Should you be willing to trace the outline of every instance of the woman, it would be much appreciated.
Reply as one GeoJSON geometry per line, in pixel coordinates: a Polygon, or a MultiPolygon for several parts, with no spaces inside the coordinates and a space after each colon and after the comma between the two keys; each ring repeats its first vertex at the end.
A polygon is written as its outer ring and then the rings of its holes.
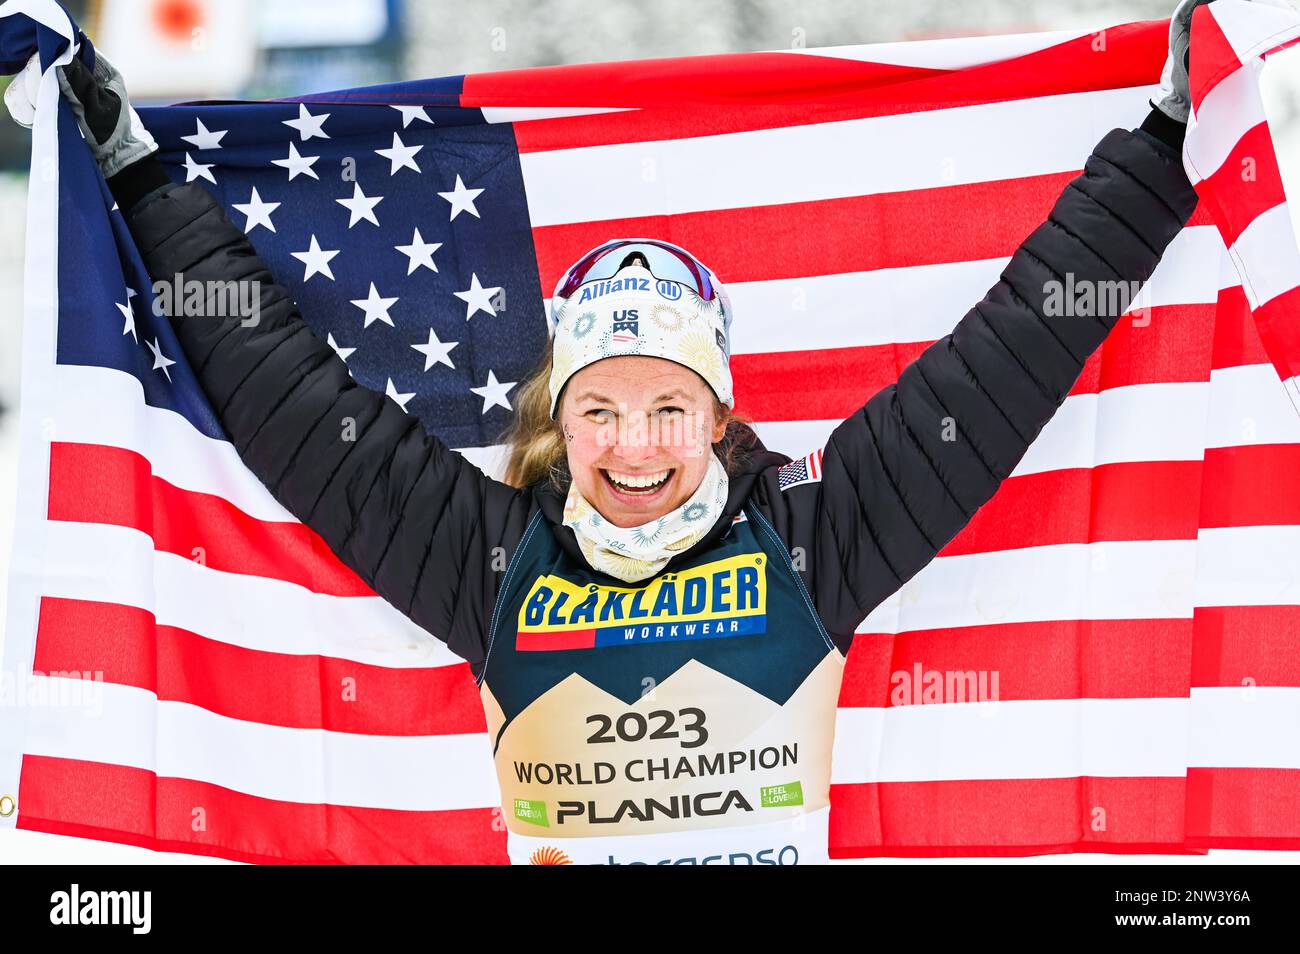
{"type": "Polygon", "coordinates": [[[245,237],[199,183],[171,184],[127,100],[121,78],[101,56],[92,73],[75,61],[63,85],[153,276],[261,283],[260,322],[190,315],[171,319],[192,366],[243,460],[280,500],[380,594],[468,661],[480,688],[497,767],[512,861],[542,863],[807,863],[827,860],[831,751],[840,681],[854,630],[870,611],[928,563],[1010,474],[1119,316],[1044,318],[1052,281],[1146,281],[1196,205],[1179,157],[1187,111],[1186,48],[1192,1],[1183,0],[1171,25],[1171,52],[1160,97],[1139,130],[1108,132],[982,303],[833,432],[823,451],[796,462],[767,450],[734,412],[729,364],[731,307],[718,277],[687,251],[655,239],[615,240],[589,252],[560,279],[552,298],[553,345],[519,395],[506,483],[490,479],[434,438],[392,401],[357,384],[331,348],[314,336],[245,237]]]}

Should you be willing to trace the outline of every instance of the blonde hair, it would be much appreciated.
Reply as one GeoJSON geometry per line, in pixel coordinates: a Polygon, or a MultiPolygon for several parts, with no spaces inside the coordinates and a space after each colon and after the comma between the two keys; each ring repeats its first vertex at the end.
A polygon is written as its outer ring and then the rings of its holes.
{"type": "MultiPolygon", "coordinates": [[[[568,469],[566,448],[559,420],[551,418],[549,381],[553,359],[552,350],[548,342],[538,365],[521,386],[515,404],[516,413],[513,422],[502,437],[507,449],[507,464],[503,481],[512,486],[523,488],[548,479],[559,490],[566,493],[571,477],[568,469]]],[[[746,442],[736,439],[735,429],[748,428],[750,420],[729,408],[714,396],[715,421],[726,421],[725,439],[712,445],[730,476],[739,471],[747,455],[746,442]]]]}

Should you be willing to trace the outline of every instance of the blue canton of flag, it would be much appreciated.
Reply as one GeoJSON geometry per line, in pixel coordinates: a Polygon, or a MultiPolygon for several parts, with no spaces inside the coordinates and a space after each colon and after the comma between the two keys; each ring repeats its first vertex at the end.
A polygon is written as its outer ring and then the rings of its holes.
{"type": "MultiPolygon", "coordinates": [[[[245,232],[279,283],[289,289],[308,325],[344,359],[357,382],[387,394],[452,448],[492,445],[512,416],[513,392],[545,350],[546,324],[523,182],[511,125],[486,123],[479,109],[358,103],[350,92],[316,95],[308,101],[180,106],[140,110],[143,120],[160,143],[160,156],[175,182],[201,181],[245,232]]],[[[128,371],[141,381],[148,403],[180,412],[211,437],[225,436],[188,370],[166,320],[155,315],[151,285],[120,216],[111,216],[113,236],[101,235],[103,222],[87,214],[83,229],[65,229],[60,242],[78,258],[116,246],[129,273],[111,294],[119,313],[107,322],[91,308],[68,310],[82,319],[59,324],[58,362],[107,366],[128,371]]],[[[455,78],[366,90],[369,96],[456,101],[455,78]]],[[[71,281],[61,292],[64,302],[104,299],[71,281]]],[[[75,200],[113,203],[106,187],[75,200]]],[[[74,145],[80,137],[73,125],[60,139],[74,145]]]]}

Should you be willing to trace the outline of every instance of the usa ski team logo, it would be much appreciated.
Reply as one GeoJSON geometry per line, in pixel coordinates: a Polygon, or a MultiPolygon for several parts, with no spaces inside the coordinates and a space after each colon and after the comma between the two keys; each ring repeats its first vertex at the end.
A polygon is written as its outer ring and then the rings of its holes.
{"type": "Polygon", "coordinates": [[[628,343],[636,340],[638,335],[639,318],[637,309],[625,309],[613,312],[612,318],[613,322],[611,333],[612,340],[624,343],[628,343]]]}

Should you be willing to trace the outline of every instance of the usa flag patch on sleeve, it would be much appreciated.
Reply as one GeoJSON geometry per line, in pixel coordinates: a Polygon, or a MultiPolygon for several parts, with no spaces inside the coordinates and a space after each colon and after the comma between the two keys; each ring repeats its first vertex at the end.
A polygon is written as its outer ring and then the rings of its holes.
{"type": "Polygon", "coordinates": [[[779,490],[784,491],[802,484],[820,481],[822,474],[822,461],[823,449],[818,449],[801,458],[794,460],[778,469],[778,478],[779,490]]]}

